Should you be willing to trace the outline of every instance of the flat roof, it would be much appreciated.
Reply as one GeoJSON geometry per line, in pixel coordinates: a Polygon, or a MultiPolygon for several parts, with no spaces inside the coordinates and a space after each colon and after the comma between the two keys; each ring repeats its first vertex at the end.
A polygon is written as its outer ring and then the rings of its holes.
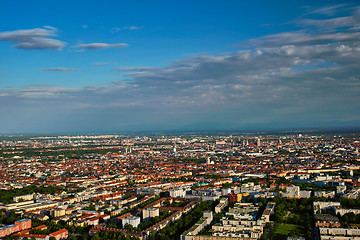
{"type": "Polygon", "coordinates": [[[17,223],[22,222],[31,221],[31,219],[21,219],[19,220],[14,222],[17,223]]]}

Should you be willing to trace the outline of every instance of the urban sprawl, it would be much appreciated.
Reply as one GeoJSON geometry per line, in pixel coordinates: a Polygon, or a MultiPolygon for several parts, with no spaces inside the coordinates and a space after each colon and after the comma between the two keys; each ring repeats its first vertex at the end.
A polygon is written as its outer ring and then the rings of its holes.
{"type": "Polygon", "coordinates": [[[360,152],[360,134],[323,134],[293,133],[280,135],[241,134],[225,135],[196,134],[172,135],[151,134],[147,136],[117,135],[22,136],[0,136],[0,239],[52,240],[68,239],[91,240],[105,239],[214,240],[226,240],[285,239],[289,240],[322,239],[355,240],[360,238],[360,152]]]}

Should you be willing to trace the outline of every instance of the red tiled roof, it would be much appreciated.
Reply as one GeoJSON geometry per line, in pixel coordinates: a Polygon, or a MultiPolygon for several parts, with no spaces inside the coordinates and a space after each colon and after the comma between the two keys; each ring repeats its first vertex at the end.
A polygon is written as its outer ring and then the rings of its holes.
{"type": "Polygon", "coordinates": [[[68,233],[68,230],[66,229],[61,229],[57,231],[50,234],[49,233],[50,238],[52,236],[60,235],[58,234],[68,233]]]}

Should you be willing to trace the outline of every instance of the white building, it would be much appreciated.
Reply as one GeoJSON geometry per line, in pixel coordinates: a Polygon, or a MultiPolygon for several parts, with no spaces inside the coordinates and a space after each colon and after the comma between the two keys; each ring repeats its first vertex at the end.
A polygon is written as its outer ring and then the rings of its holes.
{"type": "Polygon", "coordinates": [[[140,223],[140,217],[132,216],[134,215],[130,215],[122,219],[122,223],[123,227],[124,228],[126,224],[128,224],[134,227],[138,227],[138,226],[140,223]]]}
{"type": "Polygon", "coordinates": [[[143,209],[142,213],[143,219],[144,220],[148,220],[153,217],[159,216],[159,208],[145,208],[147,209],[143,209]]]}
{"type": "Polygon", "coordinates": [[[311,191],[300,191],[300,198],[310,198],[311,196],[311,191]]]}
{"type": "Polygon", "coordinates": [[[29,194],[27,195],[17,196],[13,197],[13,201],[16,202],[20,201],[18,200],[26,201],[34,199],[34,195],[36,194],[29,194]]]}
{"type": "Polygon", "coordinates": [[[219,203],[215,208],[215,213],[220,213],[227,205],[228,207],[228,198],[221,198],[219,203]]]}
{"type": "Polygon", "coordinates": [[[346,186],[337,186],[336,189],[336,194],[345,194],[346,188],[346,186]]]}
{"type": "Polygon", "coordinates": [[[314,213],[318,213],[316,212],[323,210],[330,208],[340,208],[341,205],[340,202],[315,202],[314,201],[313,206],[314,213]]]}
{"type": "Polygon", "coordinates": [[[293,198],[299,198],[300,196],[300,187],[298,186],[290,186],[286,187],[286,193],[284,193],[284,197],[293,198]]]}
{"type": "Polygon", "coordinates": [[[182,190],[184,189],[179,189],[177,190],[173,190],[169,191],[170,197],[175,198],[179,197],[181,198],[185,197],[186,191],[182,190]]]}

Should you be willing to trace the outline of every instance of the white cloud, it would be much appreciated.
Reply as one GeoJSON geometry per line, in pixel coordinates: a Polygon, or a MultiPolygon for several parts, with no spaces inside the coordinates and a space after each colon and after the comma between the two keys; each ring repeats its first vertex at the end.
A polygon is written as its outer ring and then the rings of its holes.
{"type": "Polygon", "coordinates": [[[301,26],[313,26],[319,28],[337,28],[344,27],[353,26],[360,23],[360,19],[357,17],[351,16],[347,16],[345,17],[341,17],[329,19],[303,19],[296,21],[297,24],[301,26]]]}
{"type": "Polygon", "coordinates": [[[121,48],[126,47],[129,45],[125,43],[108,44],[110,43],[90,43],[88,44],[80,44],[76,46],[75,47],[83,49],[93,50],[109,48],[121,48]]]}
{"type": "Polygon", "coordinates": [[[111,33],[115,33],[120,31],[123,30],[136,30],[140,29],[140,27],[134,26],[125,26],[123,27],[113,27],[110,31],[111,33]]]}
{"type": "Polygon", "coordinates": [[[77,71],[80,69],[69,68],[65,68],[59,67],[57,68],[50,68],[42,69],[42,71],[55,71],[66,72],[70,72],[77,71]]]}
{"type": "Polygon", "coordinates": [[[115,28],[112,28],[110,32],[113,33],[115,33],[121,31],[121,28],[117,27],[113,27],[115,28]]]}
{"type": "Polygon", "coordinates": [[[332,6],[327,6],[316,9],[311,11],[307,13],[308,15],[313,14],[320,14],[324,15],[331,16],[335,15],[337,12],[343,8],[348,6],[348,4],[340,4],[332,6]]]}
{"type": "Polygon", "coordinates": [[[21,89],[17,89],[13,88],[5,89],[0,90],[0,95],[19,98],[28,99],[59,98],[63,97],[65,94],[68,98],[68,95],[77,91],[79,90],[75,89],[59,87],[44,85],[35,85],[37,86],[32,86],[21,89]]]}
{"type": "Polygon", "coordinates": [[[49,26],[45,26],[42,28],[28,29],[3,32],[0,33],[0,41],[8,41],[17,44],[13,47],[20,49],[29,50],[39,50],[48,49],[61,50],[65,46],[64,42],[54,39],[48,37],[57,35],[56,33],[57,29],[53,27],[49,26]]]}
{"type": "Polygon", "coordinates": [[[123,29],[128,30],[136,30],[140,29],[140,27],[134,26],[127,26],[123,27],[123,29]]]}

